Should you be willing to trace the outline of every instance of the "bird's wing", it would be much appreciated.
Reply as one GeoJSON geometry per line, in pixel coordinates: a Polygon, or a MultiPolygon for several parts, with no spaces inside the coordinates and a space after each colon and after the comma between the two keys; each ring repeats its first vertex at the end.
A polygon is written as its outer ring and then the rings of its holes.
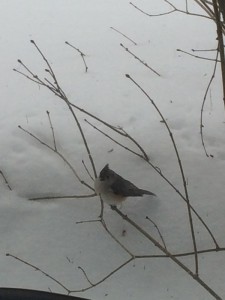
{"type": "Polygon", "coordinates": [[[118,175],[117,179],[115,181],[111,186],[112,191],[117,195],[122,195],[123,197],[136,196],[142,196],[143,194],[139,188],[138,188],[133,184],[130,181],[126,180],[120,176],[118,175]]]}

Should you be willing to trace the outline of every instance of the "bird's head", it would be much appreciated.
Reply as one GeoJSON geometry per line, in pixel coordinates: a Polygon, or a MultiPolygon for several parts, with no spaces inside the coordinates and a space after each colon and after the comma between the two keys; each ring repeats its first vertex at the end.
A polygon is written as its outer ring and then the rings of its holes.
{"type": "Polygon", "coordinates": [[[110,183],[114,182],[115,178],[115,172],[114,172],[110,169],[108,164],[106,164],[104,168],[100,171],[99,177],[100,181],[104,181],[110,183]]]}

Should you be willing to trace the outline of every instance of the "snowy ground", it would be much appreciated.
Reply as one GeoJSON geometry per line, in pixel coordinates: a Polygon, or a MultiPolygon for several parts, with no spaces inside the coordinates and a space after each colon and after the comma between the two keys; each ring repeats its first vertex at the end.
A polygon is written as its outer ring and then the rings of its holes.
{"type": "MultiPolygon", "coordinates": [[[[38,267],[49,274],[72,290],[78,290],[90,286],[78,266],[83,267],[92,282],[97,282],[128,259],[128,255],[107,233],[99,223],[88,223],[76,224],[77,221],[96,219],[101,211],[99,198],[29,201],[29,197],[75,195],[87,194],[91,192],[79,183],[70,170],[55,154],[17,128],[19,124],[48,143],[53,144],[46,111],[50,111],[58,147],[84,180],[93,185],[82,166],[82,158],[90,166],[80,135],[66,106],[48,91],[32,83],[11,70],[23,70],[17,61],[18,57],[36,73],[43,74],[44,64],[34,47],[28,40],[34,39],[48,58],[64,90],[71,101],[115,126],[120,125],[142,145],[150,157],[152,163],[158,166],[175,186],[183,192],[182,182],[175,154],[164,125],[149,101],[124,74],[129,73],[152,97],[167,120],[174,135],[183,163],[192,204],[210,228],[221,247],[225,247],[224,188],[225,147],[224,130],[224,113],[219,67],[206,103],[204,117],[205,145],[213,158],[206,158],[201,143],[199,129],[201,103],[214,66],[212,61],[199,60],[176,51],[177,47],[184,50],[216,48],[215,25],[208,19],[175,13],[161,17],[151,18],[140,13],[125,0],[78,0],[74,1],[52,0],[2,0],[0,13],[1,65],[0,134],[0,167],[14,190],[10,192],[1,177],[0,194],[0,286],[48,290],[61,293],[66,293],[59,285],[39,272],[5,254],[9,253],[38,267]],[[121,47],[121,43],[161,74],[160,78],[132,57],[121,47]],[[86,54],[88,72],[84,73],[84,67],[81,57],[71,48],[64,44],[67,40],[86,54]],[[113,27],[126,34],[136,42],[136,46],[109,27],[113,27]]],[[[157,198],[128,199],[121,210],[160,241],[154,226],[145,220],[146,215],[156,222],[164,237],[168,249],[174,253],[193,251],[186,204],[172,188],[144,161],[119,147],[85,123],[83,114],[77,113],[82,125],[98,171],[107,163],[117,172],[141,187],[157,193],[157,198]]],[[[92,299],[147,299],[213,299],[210,294],[168,258],[148,258],[135,260],[95,287],[79,295],[92,299]]],[[[162,253],[115,213],[106,206],[104,216],[111,232],[135,255],[162,253]],[[120,235],[125,228],[125,236],[120,235]]],[[[225,254],[221,251],[199,255],[200,276],[221,298],[225,298],[225,254]]],[[[199,221],[194,218],[198,250],[215,247],[212,240],[199,221]]],[[[162,1],[137,0],[135,4],[152,14],[168,11],[170,7],[162,1]]],[[[179,259],[194,271],[193,255],[179,259]]],[[[203,13],[200,9],[190,1],[193,11],[203,13]]],[[[200,53],[214,58],[215,53],[200,53]]],[[[88,118],[103,130],[104,126],[88,118]]]]}

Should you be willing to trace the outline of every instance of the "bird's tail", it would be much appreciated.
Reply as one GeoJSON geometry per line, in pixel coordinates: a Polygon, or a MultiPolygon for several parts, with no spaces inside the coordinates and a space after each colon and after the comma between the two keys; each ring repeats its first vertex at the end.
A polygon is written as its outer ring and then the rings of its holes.
{"type": "Polygon", "coordinates": [[[146,190],[140,189],[140,191],[142,194],[143,196],[144,194],[149,195],[155,196],[157,195],[151,192],[146,190]]]}

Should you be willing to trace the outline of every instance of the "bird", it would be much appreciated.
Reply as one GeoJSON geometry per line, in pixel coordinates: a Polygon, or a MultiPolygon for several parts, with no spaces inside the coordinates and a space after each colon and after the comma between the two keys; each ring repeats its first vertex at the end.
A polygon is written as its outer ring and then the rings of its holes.
{"type": "Polygon", "coordinates": [[[94,186],[95,184],[95,190],[96,194],[101,196],[104,202],[105,201],[108,205],[112,206],[116,206],[122,203],[128,197],[139,197],[144,195],[148,195],[155,196],[157,195],[147,190],[141,189],[139,188],[129,181],[125,179],[109,168],[109,164],[106,164],[104,168],[100,171],[99,178],[98,176],[95,180],[94,186]]]}

